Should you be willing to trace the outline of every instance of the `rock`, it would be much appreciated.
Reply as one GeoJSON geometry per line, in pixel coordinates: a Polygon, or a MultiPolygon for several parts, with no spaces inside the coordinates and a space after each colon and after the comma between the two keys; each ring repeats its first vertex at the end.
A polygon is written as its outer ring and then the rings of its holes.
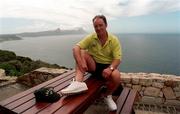
{"type": "Polygon", "coordinates": [[[132,83],[136,85],[139,84],[139,77],[137,76],[133,76],[132,81],[132,83]]]}
{"type": "Polygon", "coordinates": [[[153,87],[162,88],[164,87],[164,83],[154,82],[152,84],[153,87]]]}
{"type": "Polygon", "coordinates": [[[163,104],[167,105],[171,105],[180,106],[180,101],[178,100],[165,100],[167,101],[163,104]]]}
{"type": "Polygon", "coordinates": [[[3,76],[5,77],[0,77],[0,87],[5,86],[11,84],[16,83],[16,81],[17,77],[11,76],[3,76]]]}
{"type": "Polygon", "coordinates": [[[65,69],[62,69],[52,68],[41,67],[41,68],[34,70],[40,72],[45,72],[55,74],[61,74],[69,70],[65,69]]]}
{"type": "Polygon", "coordinates": [[[4,69],[0,69],[0,77],[4,77],[6,74],[5,75],[5,70],[4,69]]]}
{"type": "Polygon", "coordinates": [[[175,92],[175,96],[178,98],[180,98],[180,92],[175,92]]]}
{"type": "Polygon", "coordinates": [[[143,96],[140,102],[151,104],[163,104],[164,100],[163,98],[153,97],[147,96],[143,96]]]}
{"type": "Polygon", "coordinates": [[[121,75],[121,80],[125,83],[130,83],[131,81],[131,76],[127,75],[121,75]]]}
{"type": "Polygon", "coordinates": [[[173,80],[167,80],[166,82],[165,80],[165,84],[164,82],[165,86],[171,87],[175,87],[173,86],[175,85],[173,80]]]}
{"type": "Polygon", "coordinates": [[[152,85],[152,78],[150,77],[141,77],[139,83],[139,84],[144,86],[148,86],[152,85]]]}
{"type": "Polygon", "coordinates": [[[163,93],[164,92],[160,91],[159,96],[161,98],[163,98],[163,93]]]}
{"type": "Polygon", "coordinates": [[[142,88],[141,85],[133,85],[132,88],[138,91],[141,91],[142,88]]]}
{"type": "Polygon", "coordinates": [[[160,89],[159,88],[151,87],[147,87],[144,92],[145,97],[146,96],[149,96],[158,97],[160,93],[160,89]]]}
{"type": "Polygon", "coordinates": [[[131,88],[132,86],[132,84],[126,84],[126,87],[131,88]]]}
{"type": "Polygon", "coordinates": [[[180,92],[180,85],[175,87],[172,89],[177,92],[180,92]]]}
{"type": "Polygon", "coordinates": [[[175,95],[171,87],[165,87],[167,88],[163,88],[162,90],[166,99],[168,100],[172,99],[176,99],[175,95]]]}
{"type": "Polygon", "coordinates": [[[30,87],[32,87],[44,82],[49,80],[55,77],[59,76],[67,71],[67,69],[63,69],[47,68],[44,67],[37,69],[29,73],[22,76],[18,77],[17,81],[20,83],[24,84],[30,87]]]}

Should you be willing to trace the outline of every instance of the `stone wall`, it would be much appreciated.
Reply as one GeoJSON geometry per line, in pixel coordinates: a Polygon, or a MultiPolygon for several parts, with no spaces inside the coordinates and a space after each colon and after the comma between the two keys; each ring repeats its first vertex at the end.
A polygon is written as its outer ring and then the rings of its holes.
{"type": "Polygon", "coordinates": [[[139,102],[149,104],[158,104],[171,105],[180,106],[180,76],[160,74],[154,73],[121,73],[122,85],[129,88],[135,89],[139,92],[139,96],[140,96],[139,102]]]}
{"type": "Polygon", "coordinates": [[[25,85],[29,87],[32,87],[42,83],[58,76],[59,76],[64,73],[68,71],[67,69],[63,69],[47,68],[43,67],[38,69],[37,69],[28,73],[23,75],[24,76],[20,76],[17,78],[17,82],[25,85]]]}

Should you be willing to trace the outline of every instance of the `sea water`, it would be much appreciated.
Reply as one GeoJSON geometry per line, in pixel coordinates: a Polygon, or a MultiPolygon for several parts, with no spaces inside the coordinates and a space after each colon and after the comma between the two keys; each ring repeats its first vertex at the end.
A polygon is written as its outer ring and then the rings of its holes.
{"type": "MultiPolygon", "coordinates": [[[[171,74],[180,75],[180,34],[115,34],[118,36],[122,46],[122,50],[123,54],[121,64],[119,68],[122,72],[145,72],[149,73],[151,72],[165,74],[171,74]]],[[[17,55],[30,57],[35,60],[40,60],[54,64],[59,64],[57,65],[65,66],[70,68],[74,68],[75,64],[72,53],[72,49],[74,45],[86,35],[82,34],[83,35],[68,35],[54,36],[32,37],[25,37],[21,40],[17,40],[2,42],[0,44],[0,49],[14,51],[17,55]]]]}

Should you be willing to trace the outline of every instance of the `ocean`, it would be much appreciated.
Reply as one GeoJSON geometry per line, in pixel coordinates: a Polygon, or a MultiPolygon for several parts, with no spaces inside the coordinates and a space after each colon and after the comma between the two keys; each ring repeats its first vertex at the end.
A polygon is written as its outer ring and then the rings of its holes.
{"type": "MultiPolygon", "coordinates": [[[[122,46],[123,56],[121,64],[119,68],[121,72],[143,72],[150,73],[171,74],[180,76],[180,34],[117,34],[122,46]]],[[[35,60],[41,60],[50,63],[68,67],[70,68],[74,68],[75,64],[72,53],[72,47],[81,39],[86,35],[83,34],[81,35],[68,35],[54,36],[32,37],[25,37],[21,40],[15,40],[3,42],[0,42],[0,49],[14,51],[17,55],[29,57],[35,60]]]]}

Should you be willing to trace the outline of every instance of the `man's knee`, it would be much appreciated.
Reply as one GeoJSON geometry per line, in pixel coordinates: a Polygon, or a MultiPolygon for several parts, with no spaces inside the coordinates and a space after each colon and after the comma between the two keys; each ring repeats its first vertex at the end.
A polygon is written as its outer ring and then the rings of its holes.
{"type": "Polygon", "coordinates": [[[120,73],[119,70],[115,69],[112,73],[112,76],[115,77],[120,77],[120,73]]]}
{"type": "Polygon", "coordinates": [[[95,71],[96,67],[95,61],[94,60],[92,56],[85,50],[81,50],[81,54],[86,63],[88,67],[88,70],[91,71],[95,71]]]}
{"type": "Polygon", "coordinates": [[[120,74],[119,70],[115,69],[112,73],[111,75],[113,80],[120,83],[120,74]]]}

